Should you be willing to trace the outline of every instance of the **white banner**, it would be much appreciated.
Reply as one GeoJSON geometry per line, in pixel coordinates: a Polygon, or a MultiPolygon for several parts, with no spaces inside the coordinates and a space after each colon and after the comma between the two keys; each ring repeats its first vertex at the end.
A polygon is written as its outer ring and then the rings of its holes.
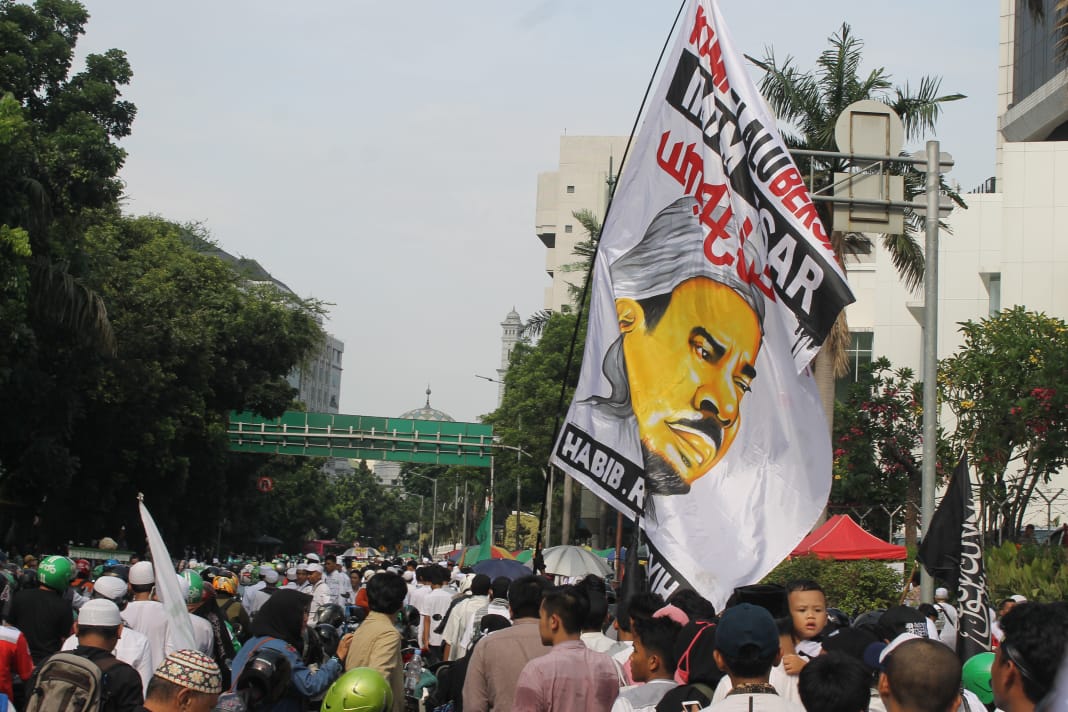
{"type": "Polygon", "coordinates": [[[739,53],[732,47],[715,0],[691,0],[681,20],[681,31],[622,176],[602,234],[594,270],[588,332],[579,385],[551,460],[631,519],[640,517],[650,543],[650,589],[667,595],[680,586],[692,587],[721,607],[734,587],[758,581],[802,539],[821,512],[830,489],[831,452],[826,423],[808,366],[841,309],[853,299],[810,196],[739,53]]]}
{"type": "Polygon", "coordinates": [[[173,643],[176,649],[196,649],[194,635],[187,607],[179,585],[177,573],[165,543],[153,519],[139,494],[139,509],[148,542],[153,565],[156,591],[168,617],[170,637],[169,643],[173,643]]]}

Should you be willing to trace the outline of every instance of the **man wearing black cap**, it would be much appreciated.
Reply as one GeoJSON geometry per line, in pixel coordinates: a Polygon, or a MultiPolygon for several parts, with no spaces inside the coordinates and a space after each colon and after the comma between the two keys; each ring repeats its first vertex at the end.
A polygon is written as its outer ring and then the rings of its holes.
{"type": "Polygon", "coordinates": [[[723,711],[742,710],[766,712],[803,712],[803,708],[781,697],[769,681],[771,670],[781,659],[781,654],[778,628],[770,613],[766,609],[747,603],[742,603],[724,611],[716,630],[715,649],[713,655],[717,665],[729,676],[732,688],[726,697],[710,706],[708,710],[723,711]]]}

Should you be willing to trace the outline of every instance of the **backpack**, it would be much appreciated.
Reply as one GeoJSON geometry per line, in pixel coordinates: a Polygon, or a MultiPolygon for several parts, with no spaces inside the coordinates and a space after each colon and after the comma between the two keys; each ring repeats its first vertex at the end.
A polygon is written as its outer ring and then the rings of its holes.
{"type": "Polygon", "coordinates": [[[27,700],[26,712],[98,712],[102,709],[105,696],[104,687],[107,671],[119,662],[112,656],[98,664],[84,657],[71,653],[60,652],[49,657],[40,667],[33,678],[34,684],[27,700]]]}

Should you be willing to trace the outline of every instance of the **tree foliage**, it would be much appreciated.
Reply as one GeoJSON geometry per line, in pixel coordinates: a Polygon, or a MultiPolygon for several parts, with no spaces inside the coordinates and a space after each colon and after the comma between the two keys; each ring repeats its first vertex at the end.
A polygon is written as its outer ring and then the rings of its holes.
{"type": "Polygon", "coordinates": [[[980,478],[981,516],[985,530],[999,529],[1010,539],[1022,525],[1027,505],[1037,486],[1047,483],[1051,475],[1068,464],[1068,325],[1063,320],[1017,306],[985,319],[960,324],[965,343],[958,352],[940,363],[939,381],[940,393],[958,421],[954,441],[958,447],[967,449],[980,478]]]}
{"type": "Polygon", "coordinates": [[[818,581],[825,592],[828,606],[838,608],[851,617],[867,611],[887,608],[899,602],[903,577],[884,562],[863,560],[849,561],[825,560],[810,556],[786,559],[766,576],[763,582],[784,585],[791,580],[806,579],[818,581]]]}
{"type": "MultiPolygon", "coordinates": [[[[830,502],[842,508],[853,506],[860,509],[883,508],[888,514],[904,503],[905,510],[897,514],[897,521],[904,521],[907,545],[913,546],[916,542],[922,467],[922,387],[910,368],[894,369],[888,359],[880,358],[867,367],[851,390],[847,402],[836,402],[834,442],[833,480],[830,502]]],[[[951,457],[946,440],[940,436],[936,472],[948,471],[951,457]]],[[[889,539],[888,518],[875,517],[873,531],[882,538],[889,539]]]]}
{"type": "Polygon", "coordinates": [[[87,229],[83,250],[87,284],[107,305],[118,348],[111,357],[36,326],[36,335],[47,334],[55,349],[38,354],[36,368],[17,371],[4,392],[14,411],[2,416],[13,421],[0,437],[7,478],[0,485],[6,498],[30,504],[19,519],[36,518],[43,542],[59,536],[89,539],[105,535],[120,511],[124,522],[135,522],[135,494],[142,491],[157,506],[156,518],[185,534],[210,529],[227,514],[227,496],[251,492],[251,483],[228,478],[226,419],[230,410],[252,410],[274,417],[290,406],[295,393],[285,376],[322,341],[318,305],[267,286],[247,285],[223,261],[194,250],[187,229],[158,218],[114,218],[87,229]],[[92,510],[83,512],[85,502],[94,502],[92,510]]]}
{"type": "MultiPolygon", "coordinates": [[[[495,461],[497,481],[514,483],[518,474],[521,485],[523,509],[538,514],[543,499],[548,460],[554,440],[554,429],[570,404],[578,378],[585,335],[584,329],[579,329],[574,358],[569,373],[566,368],[569,349],[578,315],[570,313],[553,313],[547,322],[540,339],[535,343],[520,341],[513,350],[510,366],[505,377],[504,395],[500,406],[482,420],[494,426],[494,432],[501,443],[520,448],[531,456],[517,457],[514,450],[499,454],[495,461]]],[[[514,505],[514,494],[499,488],[499,502],[514,505]]],[[[553,512],[559,515],[560,507],[554,503],[553,512]]],[[[564,478],[556,477],[559,486],[564,478]]]]}

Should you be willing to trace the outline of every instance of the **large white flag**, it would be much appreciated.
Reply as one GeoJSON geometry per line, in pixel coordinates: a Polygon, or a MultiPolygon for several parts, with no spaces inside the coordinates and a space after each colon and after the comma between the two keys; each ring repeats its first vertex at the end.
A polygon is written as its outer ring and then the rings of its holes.
{"type": "Polygon", "coordinates": [[[148,542],[153,565],[156,591],[168,617],[170,639],[169,644],[173,643],[176,649],[196,649],[194,635],[187,608],[179,585],[177,573],[164,540],[155,522],[144,503],[143,498],[138,495],[139,509],[148,542]]]}
{"type": "Polygon", "coordinates": [[[808,366],[842,307],[854,300],[815,208],[768,110],[729,39],[715,0],[691,0],[682,18],[680,34],[624,171],[603,231],[595,263],[588,333],[579,385],[552,455],[553,462],[630,518],[640,518],[650,543],[650,589],[667,595],[680,586],[692,587],[721,607],[735,586],[757,581],[790,551],[816,521],[829,493],[831,457],[827,426],[808,366]]]}

